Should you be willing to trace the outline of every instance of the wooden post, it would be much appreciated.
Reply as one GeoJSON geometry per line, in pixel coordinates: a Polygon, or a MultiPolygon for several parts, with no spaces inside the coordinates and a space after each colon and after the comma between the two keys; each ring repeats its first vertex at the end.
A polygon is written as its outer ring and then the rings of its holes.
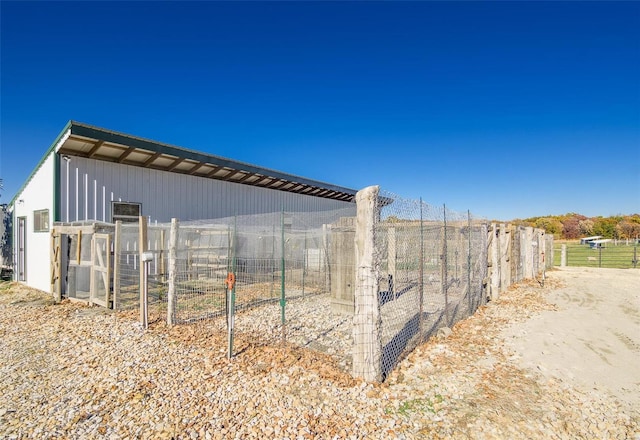
{"type": "Polygon", "coordinates": [[[114,237],[114,248],[113,271],[113,304],[112,308],[117,310],[117,301],[119,300],[120,292],[120,271],[121,247],[122,222],[119,220],[115,222],[114,237]]]}
{"type": "Polygon", "coordinates": [[[54,228],[51,233],[50,267],[51,273],[51,292],[54,297],[54,302],[59,303],[61,300],[61,268],[62,266],[61,261],[62,257],[61,246],[61,235],[54,228]]]}
{"type": "Polygon", "coordinates": [[[329,254],[329,231],[330,225],[324,224],[322,226],[322,240],[323,254],[324,276],[325,292],[331,292],[331,278],[329,254]]]}
{"type": "Polygon", "coordinates": [[[491,300],[497,300],[500,292],[501,269],[500,260],[500,234],[501,228],[499,224],[495,223],[491,223],[489,228],[488,245],[488,257],[489,277],[490,281],[489,286],[489,295],[491,300]]]}
{"type": "Polygon", "coordinates": [[[165,268],[166,262],[165,263],[166,258],[165,255],[166,249],[164,248],[165,238],[165,229],[160,229],[160,245],[159,260],[160,270],[159,272],[160,278],[163,283],[166,282],[166,272],[165,268]]]}
{"type": "Polygon", "coordinates": [[[379,186],[370,186],[356,193],[357,212],[355,245],[356,263],[355,312],[354,316],[353,377],[361,377],[368,381],[382,381],[382,374],[381,320],[378,297],[379,288],[378,273],[378,263],[375,259],[375,243],[374,238],[377,200],[379,192],[379,186]]]}
{"type": "Polygon", "coordinates": [[[561,259],[560,266],[562,267],[566,267],[567,265],[567,248],[566,244],[562,244],[561,247],[561,259]]]}
{"type": "Polygon", "coordinates": [[[143,268],[143,264],[145,264],[142,259],[142,255],[147,249],[147,217],[143,216],[139,216],[139,247],[138,253],[139,259],[139,288],[140,296],[139,294],[140,301],[139,305],[140,315],[140,322],[144,324],[145,318],[145,313],[144,315],[145,308],[143,304],[145,300],[144,296],[143,287],[145,283],[145,272],[143,268]]]}
{"type": "Polygon", "coordinates": [[[78,230],[77,237],[77,242],[76,255],[77,265],[79,266],[81,263],[81,259],[82,239],[82,230],[78,230]]]}
{"type": "Polygon", "coordinates": [[[387,253],[388,263],[388,268],[389,274],[392,278],[394,285],[396,281],[397,270],[396,268],[397,258],[397,246],[396,231],[395,227],[391,227],[387,229],[388,233],[388,249],[387,253]]]}
{"type": "Polygon", "coordinates": [[[168,255],[169,259],[168,276],[168,294],[167,317],[167,325],[171,326],[175,324],[177,303],[176,290],[177,260],[177,247],[179,227],[179,223],[176,218],[172,218],[169,238],[168,255]]]}
{"type": "Polygon", "coordinates": [[[93,299],[96,295],[96,289],[94,273],[94,267],[97,263],[95,260],[95,230],[91,235],[91,254],[90,259],[91,263],[90,272],[90,284],[89,301],[89,305],[93,305],[93,299]]]}
{"type": "Polygon", "coordinates": [[[534,269],[533,246],[533,227],[525,227],[525,234],[524,247],[526,257],[525,266],[525,270],[524,279],[530,279],[534,277],[534,269]]]}

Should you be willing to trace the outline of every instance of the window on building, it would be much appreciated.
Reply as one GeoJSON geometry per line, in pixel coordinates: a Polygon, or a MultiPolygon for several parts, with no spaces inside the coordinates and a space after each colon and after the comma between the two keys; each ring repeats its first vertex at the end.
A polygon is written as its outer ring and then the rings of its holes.
{"type": "Polygon", "coordinates": [[[141,214],[141,203],[121,202],[112,202],[112,222],[114,223],[119,220],[125,223],[133,223],[138,222],[139,218],[141,214]]]}
{"type": "Polygon", "coordinates": [[[49,209],[44,209],[42,210],[38,210],[34,211],[34,232],[49,232],[49,209]]]}

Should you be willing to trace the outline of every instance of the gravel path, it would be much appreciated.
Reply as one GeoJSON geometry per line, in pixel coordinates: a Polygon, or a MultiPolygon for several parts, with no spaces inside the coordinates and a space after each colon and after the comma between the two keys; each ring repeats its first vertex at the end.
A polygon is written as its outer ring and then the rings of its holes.
{"type": "Polygon", "coordinates": [[[480,309],[473,317],[457,324],[449,336],[436,338],[418,348],[394,370],[384,385],[372,385],[350,378],[332,355],[310,350],[264,343],[242,332],[236,338],[237,354],[230,362],[225,358],[225,334],[215,325],[206,322],[169,329],[158,323],[146,332],[135,322],[136,312],[116,313],[67,302],[53,306],[45,294],[13,284],[0,284],[0,438],[269,438],[288,439],[324,438],[477,438],[548,439],[603,438],[640,440],[640,412],[637,406],[614,399],[605,386],[597,389],[523,365],[522,355],[513,344],[508,344],[505,331],[559,309],[547,300],[574,280],[551,271],[545,287],[525,283],[501,295],[500,300],[480,309]]]}

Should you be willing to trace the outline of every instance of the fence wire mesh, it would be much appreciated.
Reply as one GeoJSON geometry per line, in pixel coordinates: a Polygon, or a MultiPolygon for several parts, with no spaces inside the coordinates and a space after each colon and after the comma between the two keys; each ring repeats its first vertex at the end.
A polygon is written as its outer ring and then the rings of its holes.
{"type": "MultiPolygon", "coordinates": [[[[280,341],[321,351],[333,355],[346,370],[349,364],[352,316],[337,309],[332,298],[332,270],[343,271],[354,263],[352,254],[342,255],[342,241],[331,238],[332,227],[345,223],[353,225],[355,203],[346,208],[308,212],[276,212],[265,214],[237,216],[206,220],[179,222],[176,231],[173,324],[185,324],[206,320],[208,325],[226,332],[229,307],[228,289],[224,282],[231,271],[235,276],[233,312],[235,331],[256,343],[271,343],[280,341]]],[[[167,319],[169,295],[171,223],[147,225],[146,250],[153,254],[147,270],[149,323],[167,319]]],[[[138,309],[140,305],[140,226],[136,223],[121,225],[114,263],[117,267],[118,287],[113,306],[119,310],[138,309]]],[[[339,281],[341,276],[336,274],[334,284],[339,281]]],[[[353,243],[346,246],[353,251],[353,243]]]]}
{"type": "Polygon", "coordinates": [[[469,213],[458,213],[442,207],[436,207],[417,200],[408,200],[387,192],[379,192],[377,209],[380,214],[374,230],[375,250],[375,260],[378,266],[380,292],[378,297],[381,317],[381,367],[384,378],[404,356],[435,333],[440,327],[451,327],[454,323],[471,315],[485,299],[482,282],[486,274],[486,225],[473,219],[469,213]]]}
{"type": "Polygon", "coordinates": [[[376,192],[371,219],[373,247],[367,257],[374,269],[361,279],[363,262],[355,259],[361,253],[362,228],[354,202],[328,206],[324,200],[297,204],[293,198],[287,206],[298,210],[273,209],[268,213],[159,224],[130,223],[79,225],[90,233],[81,234],[68,225],[61,230],[66,272],[65,296],[83,299],[92,291],[109,306],[107,290],[112,289],[111,305],[117,310],[140,310],[145,268],[148,291],[148,321],[183,325],[199,321],[222,333],[232,331],[253,344],[285,342],[330,354],[344,370],[375,372],[375,380],[383,380],[407,354],[438,331],[472,315],[487,299],[493,287],[497,292],[516,281],[536,275],[554,244],[538,230],[492,224],[462,213],[384,192],[376,192]],[[366,303],[360,301],[359,290],[369,291],[366,303]],[[141,247],[151,260],[143,264],[141,247]],[[235,278],[231,289],[227,283],[231,272],[235,278]],[[370,322],[368,313],[372,311],[377,323],[370,322]],[[112,260],[105,250],[112,245],[112,260]],[[114,271],[105,270],[111,260],[114,271]],[[365,303],[366,313],[356,309],[365,303]]]}

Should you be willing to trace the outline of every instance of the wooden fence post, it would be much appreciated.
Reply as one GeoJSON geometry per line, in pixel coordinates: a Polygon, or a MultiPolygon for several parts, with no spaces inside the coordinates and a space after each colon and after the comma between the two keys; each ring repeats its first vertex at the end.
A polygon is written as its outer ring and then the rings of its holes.
{"type": "Polygon", "coordinates": [[[168,255],[169,259],[168,276],[168,294],[167,317],[167,325],[171,326],[175,324],[177,300],[176,293],[177,252],[177,247],[179,227],[179,223],[176,218],[172,218],[169,238],[168,255]]]}
{"type": "Polygon", "coordinates": [[[52,292],[55,303],[60,303],[62,294],[61,291],[61,261],[62,257],[61,244],[61,235],[55,228],[51,231],[50,254],[51,294],[52,292]]]}
{"type": "Polygon", "coordinates": [[[382,370],[381,321],[378,298],[379,284],[377,263],[374,258],[375,250],[374,232],[377,215],[376,210],[379,187],[372,186],[359,191],[356,195],[357,211],[355,245],[356,259],[355,312],[354,318],[353,376],[361,377],[368,381],[382,381],[382,370]]]}
{"type": "Polygon", "coordinates": [[[395,287],[395,283],[397,279],[397,248],[396,227],[389,227],[387,230],[388,238],[387,242],[388,246],[387,254],[388,266],[388,271],[392,281],[392,285],[390,287],[389,285],[390,293],[395,295],[392,286],[395,287]]]}

